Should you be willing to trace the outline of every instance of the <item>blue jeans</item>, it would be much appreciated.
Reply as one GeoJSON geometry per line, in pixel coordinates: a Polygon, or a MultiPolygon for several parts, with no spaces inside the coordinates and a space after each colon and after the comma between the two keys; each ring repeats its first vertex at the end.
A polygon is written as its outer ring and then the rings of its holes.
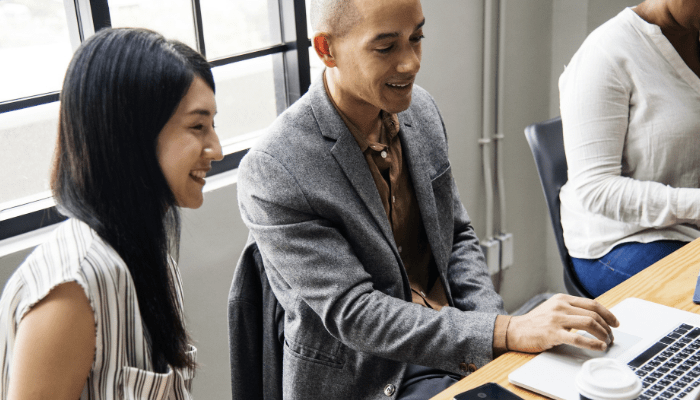
{"type": "Polygon", "coordinates": [[[630,242],[618,245],[600,259],[581,259],[572,257],[573,265],[579,280],[586,290],[595,297],[599,296],[652,264],[685,245],[688,242],[665,240],[647,243],[630,242]]]}

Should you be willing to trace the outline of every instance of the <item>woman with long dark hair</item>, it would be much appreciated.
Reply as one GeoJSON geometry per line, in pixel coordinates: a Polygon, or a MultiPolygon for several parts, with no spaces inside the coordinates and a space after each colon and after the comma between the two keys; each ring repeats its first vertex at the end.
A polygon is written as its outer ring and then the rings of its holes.
{"type": "Polygon", "coordinates": [[[48,241],[36,249],[7,282],[0,304],[0,341],[4,346],[1,363],[0,399],[137,399],[187,399],[195,365],[195,353],[184,327],[180,277],[172,257],[177,256],[179,237],[178,207],[198,208],[202,203],[202,188],[212,160],[222,159],[221,148],[212,123],[216,112],[215,87],[209,64],[200,54],[180,42],[167,40],[155,32],[139,29],[107,29],[86,40],[76,52],[68,68],[60,98],[59,132],[51,185],[59,210],[71,218],[59,226],[48,241]]]}

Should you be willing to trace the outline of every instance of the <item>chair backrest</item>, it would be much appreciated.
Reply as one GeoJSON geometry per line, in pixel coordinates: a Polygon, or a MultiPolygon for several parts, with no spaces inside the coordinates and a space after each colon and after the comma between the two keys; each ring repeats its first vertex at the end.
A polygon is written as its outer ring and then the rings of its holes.
{"type": "Polygon", "coordinates": [[[560,201],[559,196],[560,190],[567,180],[567,165],[564,148],[561,117],[558,117],[550,120],[528,126],[525,130],[525,135],[531,149],[539,175],[546,202],[548,207],[561,260],[564,268],[564,282],[567,290],[570,294],[582,297],[592,297],[582,286],[577,277],[567,249],[564,244],[563,233],[560,217],[560,201]]]}
{"type": "Polygon", "coordinates": [[[274,295],[267,278],[261,255],[255,242],[250,237],[240,258],[234,274],[228,300],[229,341],[232,393],[232,400],[247,400],[252,399],[273,400],[282,398],[282,372],[284,332],[284,311],[274,295]]]}

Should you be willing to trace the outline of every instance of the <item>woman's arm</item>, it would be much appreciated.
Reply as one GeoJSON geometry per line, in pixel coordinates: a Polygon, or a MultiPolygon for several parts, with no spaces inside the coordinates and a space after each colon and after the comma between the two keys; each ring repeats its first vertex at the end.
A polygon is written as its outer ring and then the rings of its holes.
{"type": "MultiPolygon", "coordinates": [[[[700,217],[700,208],[696,205],[700,197],[700,190],[693,188],[677,188],[653,181],[644,181],[622,176],[623,152],[627,137],[632,135],[635,140],[640,137],[640,133],[628,132],[628,123],[630,116],[630,100],[634,85],[603,47],[584,44],[559,81],[561,108],[566,156],[568,165],[568,185],[586,211],[615,220],[647,227],[663,227],[687,222],[697,223],[700,217]]],[[[637,104],[638,112],[645,112],[643,107],[637,104]]]]}
{"type": "Polygon", "coordinates": [[[16,338],[12,360],[8,396],[8,400],[51,399],[78,399],[81,394],[94,359],[96,344],[95,324],[93,311],[83,290],[77,282],[68,282],[60,285],[55,288],[26,314],[20,323],[16,338]]]}

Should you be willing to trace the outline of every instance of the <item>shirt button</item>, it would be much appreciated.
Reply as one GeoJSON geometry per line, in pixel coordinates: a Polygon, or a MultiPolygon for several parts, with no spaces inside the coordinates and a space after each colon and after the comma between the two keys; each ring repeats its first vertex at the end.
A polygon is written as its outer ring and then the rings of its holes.
{"type": "Polygon", "coordinates": [[[402,251],[402,246],[399,246],[398,249],[399,253],[403,252],[402,251]]]}
{"type": "Polygon", "coordinates": [[[386,151],[382,151],[381,154],[380,154],[382,158],[387,158],[387,153],[386,151]]]}
{"type": "Polygon", "coordinates": [[[424,291],[420,291],[420,294],[424,297],[426,297],[426,293],[425,295],[424,291]]]}
{"type": "Polygon", "coordinates": [[[395,196],[392,196],[392,202],[395,203],[396,201],[396,200],[395,196]]]}
{"type": "Polygon", "coordinates": [[[459,366],[461,371],[464,372],[468,372],[472,373],[476,371],[477,369],[476,365],[472,363],[468,364],[464,362],[461,362],[459,366]]]}
{"type": "Polygon", "coordinates": [[[384,391],[385,396],[390,397],[395,393],[396,389],[395,385],[391,384],[389,384],[385,386],[384,391]]]}

